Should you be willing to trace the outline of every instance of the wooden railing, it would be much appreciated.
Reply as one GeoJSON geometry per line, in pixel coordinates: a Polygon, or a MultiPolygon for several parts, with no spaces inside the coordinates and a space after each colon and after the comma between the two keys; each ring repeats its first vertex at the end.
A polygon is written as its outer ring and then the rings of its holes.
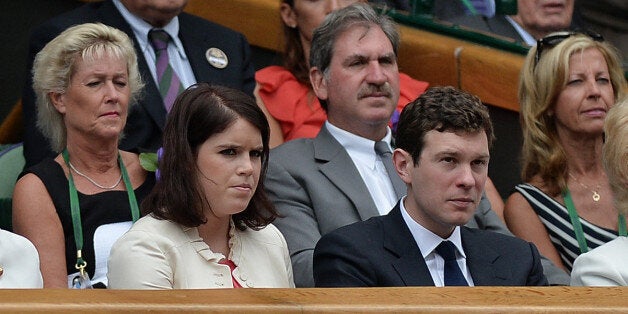
{"type": "Polygon", "coordinates": [[[479,313],[495,312],[508,313],[535,312],[587,313],[628,311],[628,288],[552,287],[482,287],[468,288],[405,287],[400,288],[300,289],[231,289],[209,290],[142,291],[132,290],[61,290],[57,289],[35,290],[0,290],[0,312],[55,312],[67,313],[100,312],[154,312],[197,311],[221,313],[267,312],[271,313],[312,312],[440,312],[479,313]]]}
{"type": "MultiPolygon", "coordinates": [[[[518,112],[517,89],[518,77],[525,56],[484,46],[470,42],[406,26],[401,26],[402,41],[399,56],[399,69],[417,79],[429,82],[433,85],[451,85],[461,88],[479,96],[485,103],[518,112]]],[[[279,13],[280,0],[190,0],[185,10],[234,29],[245,34],[251,44],[268,49],[280,50],[283,38],[279,13]]]]}

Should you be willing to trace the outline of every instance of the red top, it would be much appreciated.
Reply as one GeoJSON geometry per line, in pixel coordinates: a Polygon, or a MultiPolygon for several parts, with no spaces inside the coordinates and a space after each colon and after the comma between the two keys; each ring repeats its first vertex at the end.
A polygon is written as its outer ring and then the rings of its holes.
{"type": "MultiPolygon", "coordinates": [[[[310,88],[300,82],[286,68],[279,66],[270,66],[256,72],[256,80],[259,85],[259,95],[269,112],[281,125],[284,141],[305,137],[310,138],[316,137],[327,117],[318,99],[310,88]]],[[[402,109],[410,102],[414,100],[426,90],[429,83],[415,80],[406,74],[400,73],[400,95],[397,108],[391,117],[391,126],[394,130],[402,109]]]]}
{"type": "Polygon", "coordinates": [[[233,261],[232,261],[228,259],[223,259],[218,263],[221,264],[229,266],[233,284],[234,289],[235,288],[242,288],[242,287],[236,280],[233,276],[233,272],[236,267],[236,266],[233,261]]]}

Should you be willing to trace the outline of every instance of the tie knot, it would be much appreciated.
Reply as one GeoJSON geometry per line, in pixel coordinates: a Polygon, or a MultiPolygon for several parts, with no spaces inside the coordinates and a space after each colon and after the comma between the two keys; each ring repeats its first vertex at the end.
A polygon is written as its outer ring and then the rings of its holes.
{"type": "Polygon", "coordinates": [[[151,31],[150,29],[148,36],[151,44],[153,48],[157,51],[166,49],[170,40],[170,35],[169,37],[168,33],[161,29],[152,29],[151,31]]]}
{"type": "Polygon", "coordinates": [[[454,244],[452,242],[448,241],[443,241],[437,246],[436,251],[445,261],[455,261],[456,259],[455,253],[456,249],[454,244]]]}
{"type": "Polygon", "coordinates": [[[391,152],[388,144],[384,141],[377,141],[379,142],[375,142],[374,148],[376,153],[381,156],[386,156],[391,154],[391,152]]]}

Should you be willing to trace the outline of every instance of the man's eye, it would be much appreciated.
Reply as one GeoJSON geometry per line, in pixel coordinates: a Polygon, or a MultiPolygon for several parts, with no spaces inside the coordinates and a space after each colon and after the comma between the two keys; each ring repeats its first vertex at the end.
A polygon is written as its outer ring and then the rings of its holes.
{"type": "Polygon", "coordinates": [[[473,162],[474,165],[478,165],[483,166],[488,164],[488,161],[484,160],[478,160],[473,162]]]}

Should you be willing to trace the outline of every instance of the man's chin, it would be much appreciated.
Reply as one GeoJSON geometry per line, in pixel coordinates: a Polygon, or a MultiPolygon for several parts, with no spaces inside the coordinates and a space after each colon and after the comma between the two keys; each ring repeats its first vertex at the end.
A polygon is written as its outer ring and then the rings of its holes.
{"type": "Polygon", "coordinates": [[[466,224],[471,220],[473,216],[473,212],[470,214],[464,213],[460,213],[450,218],[449,223],[454,226],[461,226],[466,224]]]}

